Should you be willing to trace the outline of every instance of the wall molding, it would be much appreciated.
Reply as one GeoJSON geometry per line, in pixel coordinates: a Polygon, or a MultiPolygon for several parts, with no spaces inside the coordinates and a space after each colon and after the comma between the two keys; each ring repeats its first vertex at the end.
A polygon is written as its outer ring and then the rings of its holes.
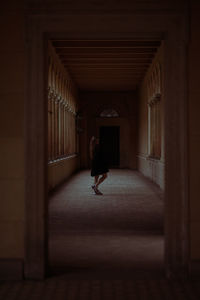
{"type": "Polygon", "coordinates": [[[48,166],[55,165],[53,164],[58,164],[68,160],[76,158],[78,155],[79,154],[70,154],[72,155],[65,156],[58,159],[52,160],[54,161],[49,161],[48,164],[48,166]]]}
{"type": "Polygon", "coordinates": [[[153,161],[155,161],[156,162],[164,165],[165,163],[166,162],[162,159],[158,158],[154,158],[146,154],[137,154],[136,157],[139,158],[146,160],[153,161]]]}
{"type": "Polygon", "coordinates": [[[60,13],[71,14],[84,14],[88,12],[88,11],[92,14],[103,14],[107,13],[114,14],[138,14],[149,15],[149,13],[154,14],[152,15],[167,14],[182,13],[183,9],[187,9],[187,1],[161,1],[151,0],[145,1],[137,0],[129,2],[128,3],[123,1],[116,2],[115,0],[110,0],[109,2],[105,0],[91,1],[87,1],[77,0],[76,2],[72,1],[60,0],[58,6],[56,1],[48,1],[37,3],[40,1],[32,0],[27,0],[27,9],[33,13],[31,14],[45,14],[49,13],[56,14],[60,13]]]}
{"type": "Polygon", "coordinates": [[[60,160],[50,164],[48,164],[48,191],[50,192],[59,186],[64,182],[69,179],[69,177],[79,169],[80,162],[79,157],[78,155],[74,155],[69,158],[64,160],[60,160]]]}
{"type": "Polygon", "coordinates": [[[137,161],[138,169],[143,175],[151,180],[157,184],[163,191],[165,186],[164,171],[165,163],[159,159],[156,159],[148,156],[148,155],[143,154],[141,155],[137,155],[137,161]]]}

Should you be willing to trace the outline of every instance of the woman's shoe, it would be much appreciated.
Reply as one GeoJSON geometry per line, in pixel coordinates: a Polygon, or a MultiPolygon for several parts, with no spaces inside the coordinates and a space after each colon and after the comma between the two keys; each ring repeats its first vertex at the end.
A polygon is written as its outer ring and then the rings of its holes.
{"type": "Polygon", "coordinates": [[[93,189],[96,195],[103,195],[98,189],[95,185],[92,185],[92,189],[93,189]]]}
{"type": "Polygon", "coordinates": [[[99,188],[96,188],[97,193],[98,195],[102,195],[104,194],[97,189],[99,188]]]}
{"type": "Polygon", "coordinates": [[[97,189],[95,185],[92,185],[92,189],[94,190],[95,194],[99,194],[98,193],[97,189]]]}

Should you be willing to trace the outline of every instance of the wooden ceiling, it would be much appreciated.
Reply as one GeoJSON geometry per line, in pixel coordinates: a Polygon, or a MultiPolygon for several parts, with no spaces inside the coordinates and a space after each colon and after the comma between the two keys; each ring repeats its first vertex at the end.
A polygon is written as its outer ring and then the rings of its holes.
{"type": "Polygon", "coordinates": [[[52,40],[52,44],[55,48],[56,52],[64,66],[66,67],[77,86],[80,90],[89,91],[134,91],[144,76],[154,57],[157,50],[161,43],[160,41],[120,40],[72,40],[52,40]]]}

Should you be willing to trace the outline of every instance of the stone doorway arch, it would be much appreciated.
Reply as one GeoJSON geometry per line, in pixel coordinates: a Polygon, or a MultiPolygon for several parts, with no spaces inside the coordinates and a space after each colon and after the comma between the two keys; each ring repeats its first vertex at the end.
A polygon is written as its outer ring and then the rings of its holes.
{"type": "Polygon", "coordinates": [[[47,125],[46,112],[47,106],[45,84],[45,73],[47,41],[52,38],[82,39],[125,39],[129,40],[136,39],[144,40],[163,39],[165,48],[164,67],[165,79],[164,83],[165,103],[165,158],[166,164],[165,179],[165,264],[167,276],[181,277],[187,274],[189,261],[188,210],[187,154],[187,88],[186,67],[187,47],[186,16],[182,14],[158,13],[155,18],[155,13],[141,11],[140,13],[134,11],[130,14],[125,12],[99,14],[98,12],[71,12],[66,10],[65,12],[52,15],[51,12],[45,14],[31,13],[28,19],[27,28],[27,95],[25,124],[26,128],[26,206],[26,224],[25,245],[26,249],[25,268],[25,278],[39,279],[45,277],[46,270],[48,234],[46,228],[46,222],[48,217],[47,206],[47,178],[46,165],[47,161],[46,140],[47,125]],[[91,25],[95,18],[95,26],[94,30],[91,25]]]}

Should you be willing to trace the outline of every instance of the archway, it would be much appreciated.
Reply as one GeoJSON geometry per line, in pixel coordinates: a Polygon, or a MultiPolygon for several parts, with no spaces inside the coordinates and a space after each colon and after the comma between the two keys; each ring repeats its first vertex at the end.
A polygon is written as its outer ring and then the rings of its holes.
{"type": "Polygon", "coordinates": [[[187,273],[188,265],[188,236],[187,173],[187,129],[186,101],[187,97],[186,82],[186,32],[182,29],[186,21],[182,16],[171,16],[166,14],[155,17],[150,15],[137,16],[138,14],[126,16],[126,23],[123,17],[108,14],[103,16],[95,14],[89,15],[44,16],[31,16],[29,20],[27,37],[29,42],[27,53],[29,69],[27,71],[28,88],[26,110],[26,176],[27,180],[26,189],[26,249],[25,278],[41,278],[45,277],[46,245],[47,236],[46,227],[47,208],[46,161],[47,163],[45,133],[47,132],[46,111],[46,95],[44,79],[45,67],[45,46],[48,39],[57,36],[73,39],[95,39],[99,38],[110,39],[131,39],[138,38],[142,39],[163,38],[164,32],[165,56],[165,82],[164,87],[166,100],[165,109],[165,139],[166,143],[165,150],[166,165],[165,176],[166,180],[165,189],[165,243],[166,273],[170,276],[180,276],[187,273]],[[96,26],[95,33],[91,28],[90,24],[95,15],[96,26]],[[113,24],[109,32],[105,28],[105,24],[113,24]],[[77,29],[77,19],[80,23],[77,29]],[[117,33],[116,26],[120,29],[117,33]],[[161,28],[159,34],[157,28],[161,28]],[[64,28],[69,29],[64,32],[64,28]]]}

